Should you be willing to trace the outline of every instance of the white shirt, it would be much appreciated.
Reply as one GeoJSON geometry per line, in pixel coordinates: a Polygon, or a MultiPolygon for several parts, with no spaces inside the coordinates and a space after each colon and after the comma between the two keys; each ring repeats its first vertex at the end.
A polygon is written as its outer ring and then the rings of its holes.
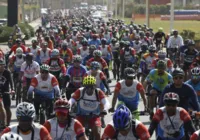
{"type": "Polygon", "coordinates": [[[25,62],[22,63],[21,70],[20,71],[24,73],[24,77],[29,78],[34,78],[32,77],[36,76],[36,72],[39,72],[40,71],[40,67],[38,63],[35,61],[34,60],[30,66],[27,66],[27,63],[25,62]]]}

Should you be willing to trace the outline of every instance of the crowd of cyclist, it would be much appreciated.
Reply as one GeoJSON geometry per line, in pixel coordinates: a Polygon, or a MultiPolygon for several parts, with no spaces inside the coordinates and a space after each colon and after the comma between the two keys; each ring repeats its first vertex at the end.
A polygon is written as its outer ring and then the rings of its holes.
{"type": "Polygon", "coordinates": [[[53,15],[49,23],[50,27],[44,27],[40,26],[35,33],[36,39],[32,39],[32,43],[29,47],[20,38],[21,31],[18,26],[15,26],[18,37],[12,47],[6,54],[0,51],[0,123],[2,132],[1,139],[7,139],[11,138],[16,139],[32,140],[37,139],[45,140],[58,139],[63,140],[65,139],[70,140],[76,138],[81,140],[92,139],[87,133],[86,125],[92,130],[92,136],[95,140],[106,139],[133,140],[134,139],[149,140],[155,131],[157,140],[200,140],[200,131],[193,120],[198,120],[200,108],[199,104],[200,100],[200,55],[199,51],[195,49],[195,41],[188,39],[183,41],[177,30],[172,31],[170,35],[166,35],[161,27],[156,33],[145,25],[139,25],[132,23],[126,24],[121,20],[110,19],[106,22],[102,20],[91,24],[86,17],[80,16],[76,19],[76,11],[71,15],[65,19],[59,18],[59,14],[53,15]],[[45,123],[40,125],[40,106],[44,101],[48,110],[47,119],[45,123]],[[16,101],[16,116],[18,123],[14,125],[10,125],[11,117],[11,98],[16,101]],[[139,119],[141,114],[146,112],[149,114],[150,125],[148,129],[139,119]],[[114,112],[111,122],[105,122],[104,117],[109,112],[114,112]],[[112,81],[116,82],[114,90],[112,95],[109,85],[112,81]],[[140,98],[142,98],[144,111],[139,110],[139,106],[140,98]],[[108,102],[107,96],[112,96],[112,104],[108,102]],[[103,133],[101,136],[101,128],[105,128],[103,133]],[[111,72],[112,71],[113,79],[111,79],[111,72]],[[191,114],[195,113],[194,119],[191,114]]]}

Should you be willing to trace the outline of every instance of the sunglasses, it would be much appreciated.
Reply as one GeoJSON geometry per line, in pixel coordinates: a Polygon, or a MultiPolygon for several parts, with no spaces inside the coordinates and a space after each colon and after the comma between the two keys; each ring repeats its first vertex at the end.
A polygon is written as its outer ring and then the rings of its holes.
{"type": "Polygon", "coordinates": [[[171,107],[169,106],[173,107],[177,106],[177,104],[166,104],[166,106],[171,107]]]}
{"type": "Polygon", "coordinates": [[[184,78],[180,76],[178,76],[173,78],[173,79],[177,80],[178,79],[182,80],[184,78]]]}
{"type": "Polygon", "coordinates": [[[60,112],[56,112],[56,116],[67,116],[69,114],[64,112],[58,111],[60,112]]]}
{"type": "Polygon", "coordinates": [[[191,76],[191,79],[196,79],[196,80],[200,79],[200,76],[191,76]]]}
{"type": "Polygon", "coordinates": [[[44,74],[48,74],[50,72],[46,71],[42,71],[39,73],[44,74]]]}
{"type": "Polygon", "coordinates": [[[33,119],[29,117],[25,116],[21,116],[23,117],[18,117],[18,120],[24,122],[31,122],[33,119]]]}

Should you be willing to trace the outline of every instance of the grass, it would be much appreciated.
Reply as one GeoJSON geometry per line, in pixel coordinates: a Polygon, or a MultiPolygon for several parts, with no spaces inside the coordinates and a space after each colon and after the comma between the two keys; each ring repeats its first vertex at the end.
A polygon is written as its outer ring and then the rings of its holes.
{"type": "Polygon", "coordinates": [[[0,5],[0,18],[7,18],[7,6],[0,5]]]}
{"type": "MultiPolygon", "coordinates": [[[[200,30],[199,25],[200,27],[200,21],[183,20],[178,20],[180,21],[174,21],[174,29],[176,29],[180,32],[182,32],[184,30],[191,30],[195,32],[195,40],[200,40],[200,30]]],[[[170,21],[163,21],[159,19],[161,18],[154,18],[156,19],[151,18],[150,21],[150,27],[154,29],[154,31],[157,31],[159,27],[162,27],[164,29],[165,33],[169,33],[170,27],[170,21]]],[[[144,24],[146,20],[144,19],[135,19],[134,23],[135,22],[137,24],[144,24]]],[[[132,18],[126,18],[124,19],[126,23],[130,23],[131,19],[132,18]]]]}

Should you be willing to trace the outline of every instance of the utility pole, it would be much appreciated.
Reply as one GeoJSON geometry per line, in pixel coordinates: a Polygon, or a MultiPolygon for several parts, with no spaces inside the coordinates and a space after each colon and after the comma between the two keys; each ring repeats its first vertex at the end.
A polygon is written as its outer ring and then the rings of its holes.
{"type": "Polygon", "coordinates": [[[123,4],[122,9],[123,7],[122,12],[122,17],[124,21],[124,17],[125,5],[125,0],[122,0],[123,4]]]}
{"type": "Polygon", "coordinates": [[[174,0],[171,0],[171,6],[170,15],[171,13],[170,18],[170,33],[174,27],[174,0]]]}
{"type": "Polygon", "coordinates": [[[146,0],[146,21],[147,27],[150,27],[150,17],[149,19],[150,12],[149,14],[150,10],[149,11],[150,7],[150,3],[149,0],[146,0]]]}
{"type": "Polygon", "coordinates": [[[117,15],[118,5],[118,0],[114,0],[116,1],[115,4],[115,19],[117,19],[117,15]]]}

